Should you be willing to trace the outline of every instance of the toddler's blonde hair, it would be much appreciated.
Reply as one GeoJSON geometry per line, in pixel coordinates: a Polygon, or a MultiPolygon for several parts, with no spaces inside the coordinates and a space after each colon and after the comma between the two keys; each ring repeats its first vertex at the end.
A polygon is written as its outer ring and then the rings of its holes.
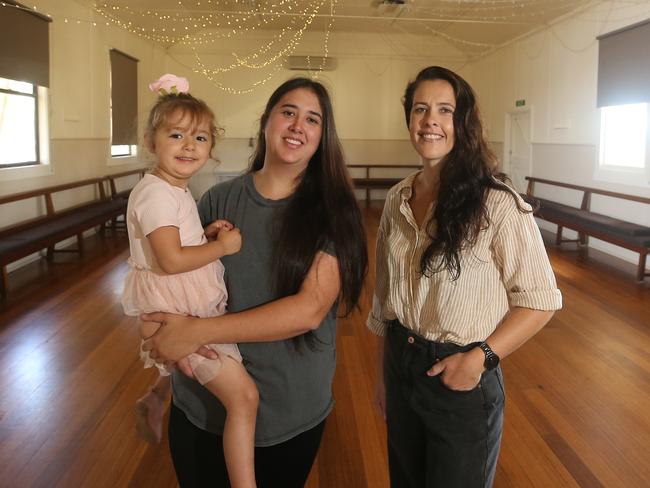
{"type": "Polygon", "coordinates": [[[216,142],[216,138],[222,133],[222,129],[217,126],[214,113],[203,100],[198,99],[187,93],[180,93],[178,94],[169,94],[159,97],[155,105],[151,109],[145,129],[145,136],[152,142],[155,133],[158,129],[172,122],[169,120],[177,111],[181,111],[181,116],[189,115],[191,126],[195,127],[203,121],[208,121],[211,137],[211,152],[214,147],[216,142]]]}

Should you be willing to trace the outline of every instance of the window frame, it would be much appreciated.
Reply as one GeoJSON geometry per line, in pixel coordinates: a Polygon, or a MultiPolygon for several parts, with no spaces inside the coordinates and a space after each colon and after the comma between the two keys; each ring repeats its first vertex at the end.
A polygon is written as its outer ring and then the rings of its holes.
{"type": "Polygon", "coordinates": [[[137,145],[133,144],[129,145],[122,144],[114,145],[116,144],[111,144],[111,151],[110,158],[115,159],[131,157],[133,157],[137,156],[137,145]],[[128,149],[128,153],[118,154],[113,154],[113,148],[116,147],[123,147],[121,146],[126,146],[130,149],[128,149]]]}
{"type": "MultiPolygon", "coordinates": [[[[34,98],[34,139],[36,160],[16,163],[7,163],[5,164],[0,161],[0,168],[4,169],[25,167],[30,166],[36,166],[44,163],[41,160],[41,144],[40,123],[39,114],[40,110],[39,99],[39,88],[35,83],[30,83],[32,87],[32,92],[31,94],[3,88],[0,88],[0,93],[5,93],[11,95],[24,96],[34,98]]],[[[12,81],[19,81],[17,80],[9,80],[12,81]]]]}
{"type": "Polygon", "coordinates": [[[108,152],[108,166],[128,164],[136,160],[138,153],[138,131],[137,122],[139,114],[138,97],[138,59],[116,48],[110,48],[109,53],[109,84],[110,88],[109,105],[111,128],[108,152]],[[132,140],[122,141],[124,129],[124,106],[121,104],[119,119],[120,144],[115,144],[116,116],[116,98],[122,100],[121,91],[131,96],[134,102],[128,106],[135,107],[133,117],[128,117],[128,126],[132,123],[136,124],[133,129],[135,133],[132,140]],[[128,153],[114,155],[112,149],[117,146],[128,146],[128,153]],[[116,93],[115,79],[117,75],[121,81],[120,90],[116,93]],[[134,82],[125,90],[123,82],[127,79],[134,82]]]}
{"type": "MultiPolygon", "coordinates": [[[[598,143],[596,149],[596,168],[594,174],[594,179],[600,181],[642,187],[646,188],[650,187],[650,103],[645,103],[646,107],[645,157],[643,167],[638,167],[606,164],[603,160],[604,147],[603,126],[605,122],[603,119],[606,107],[599,107],[599,122],[598,143]]],[[[622,104],[614,106],[622,106],[627,104],[622,104]]]]}

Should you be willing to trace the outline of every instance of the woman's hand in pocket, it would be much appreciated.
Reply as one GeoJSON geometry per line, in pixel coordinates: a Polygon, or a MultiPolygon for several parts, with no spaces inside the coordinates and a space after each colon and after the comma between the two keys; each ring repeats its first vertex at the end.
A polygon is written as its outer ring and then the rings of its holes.
{"type": "Polygon", "coordinates": [[[457,353],[449,356],[439,361],[430,368],[427,372],[427,376],[440,376],[442,384],[451,390],[458,391],[469,391],[475,388],[478,384],[484,369],[484,354],[481,349],[477,347],[465,353],[457,353]]]}

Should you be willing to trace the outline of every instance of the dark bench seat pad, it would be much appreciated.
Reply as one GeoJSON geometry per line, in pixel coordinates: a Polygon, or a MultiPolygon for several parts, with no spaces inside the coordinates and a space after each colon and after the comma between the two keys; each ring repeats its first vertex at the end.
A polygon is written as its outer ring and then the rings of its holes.
{"type": "Polygon", "coordinates": [[[619,219],[561,204],[543,199],[537,199],[540,203],[540,207],[537,212],[540,216],[553,217],[562,217],[567,220],[575,222],[593,229],[605,232],[611,232],[632,237],[646,236],[650,236],[650,227],[624,221],[619,219]]]}
{"type": "Polygon", "coordinates": [[[75,229],[82,228],[88,229],[124,212],[126,208],[126,200],[109,200],[76,209],[57,218],[43,222],[36,222],[30,227],[0,239],[0,256],[4,256],[41,242],[45,242],[63,235],[62,239],[75,235],[75,229]]]}
{"type": "Polygon", "coordinates": [[[132,189],[127,189],[119,192],[118,192],[111,197],[116,200],[121,199],[128,200],[129,197],[132,189]]]}
{"type": "Polygon", "coordinates": [[[524,199],[529,203],[534,204],[534,200],[539,203],[539,207],[534,214],[546,220],[553,221],[561,220],[564,226],[570,227],[571,224],[579,226],[587,230],[591,230],[603,233],[614,234],[628,241],[644,247],[650,246],[650,227],[624,221],[619,219],[588,211],[540,198],[527,196],[524,199]]]}
{"type": "Polygon", "coordinates": [[[353,184],[356,189],[389,189],[395,185],[403,180],[405,178],[353,178],[353,184]]]}

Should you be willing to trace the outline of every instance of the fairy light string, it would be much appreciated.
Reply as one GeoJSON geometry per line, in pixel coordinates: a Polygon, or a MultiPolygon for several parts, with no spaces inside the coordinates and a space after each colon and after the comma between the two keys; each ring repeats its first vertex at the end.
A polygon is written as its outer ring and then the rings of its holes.
{"type": "MultiPolygon", "coordinates": [[[[456,31],[447,31],[446,26],[455,22],[513,24],[540,26],[540,19],[553,18],[591,4],[591,0],[568,0],[560,3],[555,0],[439,0],[432,5],[419,5],[417,0],[409,0],[395,9],[379,12],[377,16],[353,15],[355,5],[346,5],[345,13],[336,13],[338,0],[178,0],[172,8],[156,8],[136,7],[108,0],[98,0],[90,4],[90,18],[56,17],[65,24],[88,25],[92,28],[103,26],[114,26],[162,46],[172,55],[174,47],[190,49],[193,62],[188,68],[207,77],[215,86],[230,93],[248,93],[269,81],[285,64],[287,57],[299,52],[307,32],[314,29],[315,19],[325,19],[320,24],[324,34],[319,55],[320,63],[312,68],[312,56],[307,56],[307,70],[314,79],[326,65],[329,57],[329,44],[334,27],[335,19],[393,21],[390,28],[397,32],[413,34],[410,26],[416,26],[423,36],[438,37],[456,46],[470,59],[479,57],[499,47],[498,43],[478,42],[475,38],[462,36],[456,31]],[[225,43],[241,41],[252,48],[245,52],[231,52],[231,60],[208,63],[206,48],[213,46],[220,50],[225,43]],[[249,73],[242,78],[255,78],[243,88],[230,86],[220,77],[238,71],[249,73]]],[[[0,1],[0,9],[11,8],[32,11],[51,18],[49,13],[40,11],[36,6],[31,7],[0,1]]],[[[640,0],[616,0],[622,15],[629,8],[649,4],[640,0]]],[[[582,14],[576,14],[576,20],[599,22],[603,19],[592,19],[582,14]]],[[[552,36],[564,46],[565,42],[555,29],[551,29],[552,36]]],[[[362,13],[367,13],[368,6],[359,4],[362,13]]],[[[584,45],[573,49],[577,52],[584,50],[584,45]]]]}

